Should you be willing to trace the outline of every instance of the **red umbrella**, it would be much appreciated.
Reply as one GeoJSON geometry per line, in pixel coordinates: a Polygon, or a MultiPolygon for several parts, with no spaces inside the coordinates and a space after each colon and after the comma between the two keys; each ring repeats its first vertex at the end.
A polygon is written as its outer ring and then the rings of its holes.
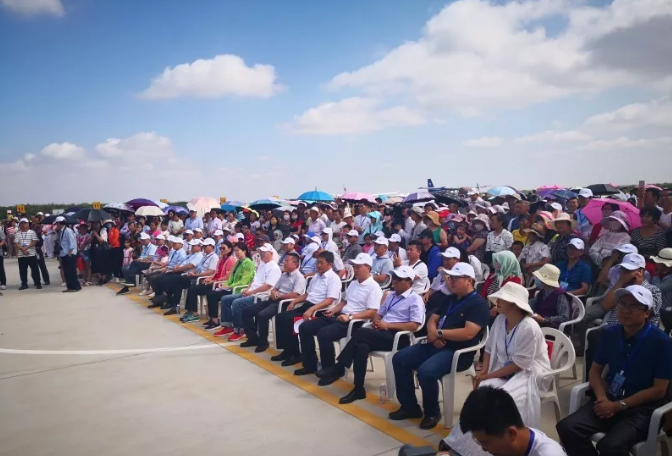
{"type": "Polygon", "coordinates": [[[597,198],[589,201],[585,208],[581,209],[583,213],[593,225],[601,222],[603,217],[601,211],[602,206],[606,203],[610,203],[618,205],[620,211],[625,213],[631,230],[642,226],[639,214],[639,209],[629,203],[607,198],[597,198]]]}

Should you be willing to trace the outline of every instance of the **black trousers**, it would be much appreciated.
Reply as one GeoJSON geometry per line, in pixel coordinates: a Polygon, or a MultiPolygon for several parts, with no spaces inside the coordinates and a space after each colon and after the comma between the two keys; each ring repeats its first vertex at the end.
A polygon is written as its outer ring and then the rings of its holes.
{"type": "Polygon", "coordinates": [[[219,317],[220,301],[223,296],[233,293],[229,290],[219,289],[221,290],[212,290],[207,293],[206,297],[208,304],[208,312],[209,318],[214,319],[219,317]]]}
{"type": "Polygon", "coordinates": [[[6,275],[4,267],[4,256],[0,250],[0,285],[6,286],[6,275]]]}
{"type": "Polygon", "coordinates": [[[124,277],[121,270],[123,262],[123,247],[116,247],[114,248],[110,248],[108,253],[109,257],[109,270],[111,274],[115,277],[120,279],[124,277]]]}
{"type": "Polygon", "coordinates": [[[36,253],[37,253],[36,257],[38,266],[41,273],[43,282],[46,284],[50,283],[50,278],[48,270],[45,261],[44,253],[40,250],[37,250],[36,253]]]}
{"type": "Polygon", "coordinates": [[[27,286],[28,282],[27,273],[29,266],[31,270],[31,274],[33,281],[35,285],[40,285],[40,274],[39,270],[36,256],[27,256],[18,258],[19,272],[21,284],[27,286]]]}
{"type": "Polygon", "coordinates": [[[249,341],[257,343],[260,345],[268,345],[269,324],[271,319],[278,314],[278,301],[265,300],[267,301],[260,301],[250,306],[244,308],[242,312],[242,318],[244,331],[249,341]]]}
{"type": "Polygon", "coordinates": [[[593,411],[594,403],[591,401],[572,414],[560,421],[556,426],[561,442],[568,456],[628,456],[633,445],[646,439],[652,412],[663,403],[651,404],[626,410],[618,413],[612,418],[604,420],[597,417],[593,411]],[[605,437],[597,443],[596,450],[589,437],[598,432],[606,433],[605,437]]]}
{"type": "Polygon", "coordinates": [[[342,338],[346,337],[349,323],[339,322],[336,317],[330,317],[320,316],[315,319],[303,323],[299,328],[299,337],[301,344],[301,351],[303,355],[303,366],[307,368],[316,369],[318,360],[315,348],[315,341],[314,336],[317,336],[318,342],[320,349],[320,356],[323,369],[335,365],[335,353],[334,342],[338,341],[342,338]]]}
{"type": "MultiPolygon", "coordinates": [[[[122,272],[123,277],[124,276],[126,283],[135,283],[135,276],[141,272],[150,268],[151,264],[150,262],[138,261],[136,260],[131,262],[127,269],[125,273],[122,272]]],[[[123,255],[123,250],[121,254],[123,255]]],[[[123,256],[122,260],[123,262],[123,256]]]]}
{"type": "MultiPolygon", "coordinates": [[[[364,389],[364,384],[366,373],[369,354],[372,351],[392,351],[394,339],[397,330],[378,330],[371,328],[360,328],[354,334],[343,349],[338,357],[338,364],[347,369],[353,366],[354,376],[354,385],[356,389],[364,389]]],[[[406,337],[400,340],[398,349],[401,349],[409,344],[409,339],[406,337]]]]}
{"type": "Polygon", "coordinates": [[[194,284],[189,287],[187,291],[186,303],[185,304],[185,309],[195,314],[198,310],[198,297],[206,295],[213,290],[212,284],[208,285],[200,284],[196,285],[194,284]]]}
{"type": "Polygon", "coordinates": [[[168,297],[168,303],[173,307],[177,307],[181,298],[182,290],[190,288],[192,279],[181,275],[174,274],[173,276],[165,280],[165,291],[168,297]]]}
{"type": "Polygon", "coordinates": [[[152,278],[149,282],[157,297],[167,291],[167,288],[169,284],[175,277],[179,277],[181,273],[179,272],[167,272],[152,278]]]}
{"type": "Polygon", "coordinates": [[[277,340],[277,344],[278,348],[285,351],[289,355],[296,355],[300,354],[298,338],[293,332],[294,326],[294,318],[297,317],[302,316],[305,311],[312,307],[311,303],[305,302],[292,310],[279,313],[276,317],[276,332],[275,336],[277,340]]]}
{"type": "Polygon", "coordinates": [[[65,278],[66,284],[68,290],[80,290],[81,286],[77,277],[77,255],[66,255],[60,258],[62,270],[65,278]]]}

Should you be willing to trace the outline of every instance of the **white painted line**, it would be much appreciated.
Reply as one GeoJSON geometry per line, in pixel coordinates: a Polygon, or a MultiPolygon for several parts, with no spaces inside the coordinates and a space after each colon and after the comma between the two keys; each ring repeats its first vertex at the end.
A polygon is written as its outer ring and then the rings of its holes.
{"type": "Polygon", "coordinates": [[[198,350],[225,347],[231,345],[236,345],[236,343],[230,342],[229,343],[197,345],[184,346],[180,347],[169,347],[141,349],[102,350],[27,350],[0,348],[0,354],[40,355],[105,355],[128,354],[134,354],[183,351],[198,350]]]}

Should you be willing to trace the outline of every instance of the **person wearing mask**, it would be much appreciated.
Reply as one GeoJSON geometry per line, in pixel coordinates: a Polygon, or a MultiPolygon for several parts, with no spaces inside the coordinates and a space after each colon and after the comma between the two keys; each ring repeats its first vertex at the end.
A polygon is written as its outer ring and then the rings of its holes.
{"type": "Polygon", "coordinates": [[[665,403],[672,374],[672,339],[650,322],[653,305],[653,298],[649,290],[639,285],[631,285],[616,292],[618,324],[606,327],[589,373],[592,400],[559,422],[556,427],[561,442],[569,456],[628,455],[633,445],[646,439],[653,411],[665,403]],[[593,444],[591,437],[597,433],[606,433],[597,444],[593,444]],[[603,380],[603,375],[605,367],[609,371],[603,380]]]}
{"type": "Polygon", "coordinates": [[[77,292],[81,290],[81,286],[77,277],[77,271],[76,267],[77,257],[77,246],[76,237],[73,230],[66,226],[66,222],[64,217],[60,216],[55,219],[56,226],[55,227],[60,248],[58,254],[66,284],[66,289],[62,292],[77,292]]]}
{"type": "Polygon", "coordinates": [[[560,272],[558,268],[550,264],[546,264],[533,273],[535,289],[535,294],[533,300],[529,303],[534,312],[532,318],[536,320],[539,325],[543,327],[551,327],[558,329],[559,325],[570,320],[572,313],[572,299],[560,286],[559,280],[560,276],[560,272]]]}
{"type": "MultiPolygon", "coordinates": [[[[471,347],[478,343],[483,328],[487,326],[489,319],[488,304],[474,291],[475,273],[470,264],[458,263],[449,272],[449,288],[452,293],[428,321],[428,336],[426,344],[417,344],[403,349],[395,354],[392,361],[396,385],[396,394],[401,407],[388,415],[391,420],[403,420],[423,417],[423,411],[418,404],[415,390],[414,371],[417,371],[417,378],[422,390],[424,414],[420,427],[424,429],[432,429],[440,422],[441,416],[438,399],[439,391],[438,381],[450,371],[455,350],[471,347]]],[[[472,363],[474,354],[468,354],[458,360],[458,370],[466,370],[472,363]]]]}
{"type": "Polygon", "coordinates": [[[19,290],[23,290],[28,289],[28,280],[27,273],[29,267],[30,269],[33,282],[37,289],[42,289],[40,278],[40,273],[37,260],[36,246],[39,240],[35,231],[30,229],[29,219],[23,218],[19,222],[19,228],[14,234],[14,242],[16,247],[16,251],[18,255],[18,262],[21,285],[19,290]]]}
{"type": "Polygon", "coordinates": [[[613,251],[622,245],[630,243],[629,226],[626,214],[620,211],[613,211],[609,217],[603,219],[601,223],[603,227],[608,228],[608,231],[600,237],[596,241],[589,250],[589,255],[596,267],[602,268],[604,261],[611,256],[613,251]]]}
{"type": "Polygon", "coordinates": [[[576,220],[574,220],[569,213],[561,213],[553,220],[546,221],[546,226],[557,233],[550,241],[551,257],[551,263],[556,264],[560,261],[567,260],[568,256],[567,251],[570,242],[575,236],[571,231],[577,227],[576,220]]]}
{"type": "Polygon", "coordinates": [[[419,235],[419,240],[422,244],[422,248],[421,261],[427,265],[428,271],[428,279],[433,280],[439,273],[439,268],[442,264],[442,260],[440,248],[434,243],[434,237],[430,229],[426,229],[419,235]]]}
{"type": "Polygon", "coordinates": [[[475,256],[482,262],[484,261],[487,243],[488,233],[490,226],[490,219],[485,215],[476,215],[474,219],[472,219],[471,224],[472,228],[471,243],[467,249],[467,253],[475,256]]]}
{"type": "Polygon", "coordinates": [[[589,239],[589,245],[593,245],[598,239],[609,231],[609,222],[606,226],[601,222],[606,220],[608,221],[608,217],[614,212],[619,210],[618,204],[614,203],[604,203],[601,208],[602,220],[600,223],[594,224],[589,239]]]}

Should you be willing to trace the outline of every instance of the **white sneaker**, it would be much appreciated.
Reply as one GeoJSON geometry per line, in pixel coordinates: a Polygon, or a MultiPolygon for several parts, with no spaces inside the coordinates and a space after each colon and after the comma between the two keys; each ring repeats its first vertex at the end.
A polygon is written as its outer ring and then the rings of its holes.
{"type": "Polygon", "coordinates": [[[66,287],[66,282],[62,282],[64,283],[61,283],[61,287],[66,287]]]}
{"type": "Polygon", "coordinates": [[[146,290],[144,290],[138,294],[141,296],[145,296],[150,294],[150,291],[146,290]]]}
{"type": "Polygon", "coordinates": [[[120,282],[120,279],[115,277],[114,279],[114,283],[117,284],[121,283],[120,282]]]}
{"type": "Polygon", "coordinates": [[[5,290],[6,288],[6,286],[4,285],[0,285],[0,290],[5,290]]]}
{"type": "Polygon", "coordinates": [[[151,293],[148,295],[147,295],[150,299],[155,297],[155,293],[151,292],[153,293],[151,293]]]}

